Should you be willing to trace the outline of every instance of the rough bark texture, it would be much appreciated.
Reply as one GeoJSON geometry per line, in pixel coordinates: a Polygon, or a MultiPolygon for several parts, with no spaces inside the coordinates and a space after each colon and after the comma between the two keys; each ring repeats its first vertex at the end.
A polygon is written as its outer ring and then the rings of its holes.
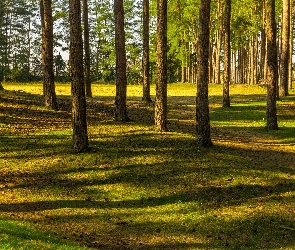
{"type": "Polygon", "coordinates": [[[229,90],[230,92],[230,87],[231,65],[231,58],[230,37],[230,30],[231,10],[231,0],[226,0],[225,3],[225,7],[224,28],[224,72],[223,93],[223,107],[230,107],[230,95],[229,90]]]}
{"type": "Polygon", "coordinates": [[[143,0],[143,56],[142,60],[143,74],[143,96],[142,100],[146,102],[152,102],[150,95],[150,86],[149,67],[149,0],[143,0]]]}
{"type": "Polygon", "coordinates": [[[293,40],[294,36],[293,33],[294,29],[293,16],[293,4],[291,1],[290,6],[290,19],[289,17],[290,23],[290,31],[289,48],[289,64],[288,71],[289,69],[288,78],[288,89],[292,89],[293,71],[292,67],[293,61],[293,48],[294,48],[293,44],[293,40]]]}
{"type": "Polygon", "coordinates": [[[43,79],[43,91],[45,106],[53,109],[57,109],[57,102],[56,98],[54,78],[53,59],[53,29],[52,8],[51,6],[52,2],[51,0],[41,0],[40,5],[40,9],[42,29],[42,57],[43,79]]]}
{"type": "Polygon", "coordinates": [[[88,146],[87,124],[86,119],[86,102],[84,82],[83,61],[83,43],[82,39],[81,18],[81,7],[80,0],[70,0],[69,3],[70,32],[70,68],[72,85],[71,89],[72,93],[72,109],[73,131],[73,142],[75,151],[79,153],[87,150],[88,146]]]}
{"type": "Polygon", "coordinates": [[[124,19],[124,15],[123,0],[115,0],[114,3],[115,28],[115,36],[116,58],[116,87],[115,110],[115,120],[121,122],[125,122],[129,121],[127,113],[126,99],[127,91],[127,87],[126,64],[126,57],[125,40],[124,19]]]}
{"type": "Polygon", "coordinates": [[[164,132],[168,130],[167,127],[167,0],[158,0],[157,3],[157,55],[156,90],[155,116],[155,124],[158,131],[164,132]]]}
{"type": "Polygon", "coordinates": [[[197,122],[196,131],[197,144],[203,147],[208,147],[212,146],[210,131],[209,105],[208,96],[208,84],[209,80],[208,71],[209,49],[209,42],[210,32],[209,28],[210,14],[210,0],[201,0],[200,9],[200,20],[199,37],[198,62],[199,68],[198,73],[197,88],[196,111],[196,124],[197,122]]]}
{"type": "Polygon", "coordinates": [[[265,6],[266,20],[266,26],[267,48],[267,81],[268,85],[267,92],[267,126],[266,124],[267,129],[272,130],[278,129],[277,119],[276,98],[276,92],[278,77],[278,64],[277,55],[276,36],[276,32],[275,9],[275,0],[266,0],[265,6]]]}
{"type": "Polygon", "coordinates": [[[284,0],[283,2],[282,29],[282,36],[281,53],[280,74],[280,85],[279,94],[282,98],[283,97],[288,95],[288,77],[289,69],[288,71],[289,65],[289,57],[290,49],[289,51],[290,27],[290,0],[284,0]]]}
{"type": "Polygon", "coordinates": [[[85,61],[85,79],[84,79],[86,91],[86,96],[88,97],[92,97],[92,93],[90,77],[90,53],[89,34],[88,14],[88,0],[83,0],[83,13],[84,33],[84,41],[85,61]]]}

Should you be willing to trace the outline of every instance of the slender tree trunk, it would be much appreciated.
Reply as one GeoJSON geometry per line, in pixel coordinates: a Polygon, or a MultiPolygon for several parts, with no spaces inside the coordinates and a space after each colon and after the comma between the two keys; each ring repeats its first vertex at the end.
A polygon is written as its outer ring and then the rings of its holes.
{"type": "Polygon", "coordinates": [[[77,153],[82,152],[87,150],[88,146],[87,124],[86,117],[86,102],[84,81],[83,60],[83,43],[82,39],[81,16],[81,5],[80,0],[69,0],[69,8],[70,30],[70,62],[69,60],[72,85],[71,84],[72,100],[72,113],[73,135],[73,141],[74,149],[77,153]]]}
{"type": "Polygon", "coordinates": [[[88,0],[83,0],[83,13],[84,33],[84,41],[85,61],[85,77],[84,82],[85,80],[86,96],[88,97],[92,97],[92,93],[90,77],[90,53],[89,34],[89,30],[88,11],[88,0]]]}
{"type": "Polygon", "coordinates": [[[209,49],[209,45],[210,31],[209,27],[210,15],[210,4],[211,0],[201,0],[200,7],[200,12],[199,19],[200,17],[199,39],[199,43],[198,56],[199,60],[198,65],[199,65],[198,74],[197,88],[196,109],[196,122],[197,124],[196,128],[196,132],[197,144],[203,147],[208,147],[212,146],[210,131],[209,105],[208,94],[208,71],[209,49]]]}
{"type": "Polygon", "coordinates": [[[289,60],[290,48],[289,44],[290,36],[290,0],[283,0],[283,4],[282,25],[282,36],[281,53],[280,74],[280,83],[279,94],[282,98],[283,97],[288,95],[288,77],[289,69],[288,71],[289,65],[289,60]]]}
{"type": "Polygon", "coordinates": [[[220,84],[221,82],[220,72],[221,66],[220,64],[221,60],[221,53],[223,34],[224,16],[224,1],[222,0],[218,0],[218,14],[219,12],[218,21],[217,42],[216,45],[216,63],[215,80],[217,84],[220,84]]]}
{"type": "Polygon", "coordinates": [[[52,9],[51,4],[52,4],[51,0],[41,0],[40,4],[40,8],[42,28],[42,56],[43,78],[43,93],[45,101],[45,106],[53,109],[57,109],[57,102],[56,98],[54,78],[53,59],[53,28],[52,9]]]}
{"type": "Polygon", "coordinates": [[[293,4],[291,0],[290,7],[290,31],[289,48],[289,52],[290,50],[289,57],[289,68],[288,66],[289,72],[288,77],[289,75],[288,86],[289,86],[288,89],[292,89],[293,71],[293,46],[293,40],[294,36],[293,34],[294,30],[293,13],[293,4]]]}
{"type": "Polygon", "coordinates": [[[28,42],[28,46],[27,51],[28,49],[27,56],[27,68],[28,72],[30,72],[30,68],[31,54],[31,18],[29,17],[28,25],[28,29],[27,33],[28,32],[27,36],[28,42]]]}
{"type": "Polygon", "coordinates": [[[225,3],[225,7],[224,28],[224,71],[223,92],[223,107],[230,107],[230,96],[229,92],[230,88],[231,70],[231,58],[230,37],[230,29],[231,9],[231,0],[226,0],[225,3]]]}
{"type": "Polygon", "coordinates": [[[149,14],[149,0],[143,0],[143,56],[142,60],[143,78],[143,96],[142,100],[148,103],[152,101],[150,95],[150,84],[149,63],[149,14]]]}
{"type": "Polygon", "coordinates": [[[124,13],[123,0],[115,0],[114,3],[115,28],[115,36],[116,58],[116,87],[115,110],[115,120],[121,122],[126,122],[130,120],[127,114],[127,86],[126,63],[126,55],[125,40],[124,17],[124,13]]]}
{"type": "Polygon", "coordinates": [[[276,36],[276,32],[275,9],[275,0],[266,0],[265,10],[266,12],[266,25],[267,47],[267,73],[268,71],[267,78],[268,85],[267,92],[267,123],[266,127],[270,130],[274,130],[278,129],[277,119],[276,98],[276,92],[278,77],[278,62],[277,55],[276,36]]]}
{"type": "Polygon", "coordinates": [[[157,69],[156,76],[157,74],[156,89],[156,93],[155,114],[155,125],[158,131],[164,132],[168,130],[167,127],[167,0],[158,0],[157,3],[157,69]]]}

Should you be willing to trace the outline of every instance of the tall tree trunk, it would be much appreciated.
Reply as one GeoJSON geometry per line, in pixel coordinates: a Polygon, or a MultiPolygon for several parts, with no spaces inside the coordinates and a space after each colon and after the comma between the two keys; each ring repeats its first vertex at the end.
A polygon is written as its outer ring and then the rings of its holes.
{"type": "Polygon", "coordinates": [[[86,91],[86,96],[88,97],[92,97],[92,93],[90,77],[90,53],[89,34],[89,30],[88,11],[88,0],[83,0],[83,13],[84,33],[84,41],[85,61],[85,79],[84,79],[86,91]]]}
{"type": "Polygon", "coordinates": [[[288,71],[289,65],[289,55],[290,51],[289,47],[290,31],[290,0],[283,0],[283,4],[282,25],[282,36],[281,53],[280,74],[280,83],[279,94],[282,98],[283,97],[288,95],[288,77],[289,69],[288,71]]]}
{"type": "Polygon", "coordinates": [[[199,19],[200,17],[199,38],[199,43],[198,56],[199,60],[198,65],[199,65],[198,74],[197,88],[196,109],[196,124],[197,122],[196,130],[196,134],[197,144],[203,147],[208,147],[212,146],[210,131],[209,105],[208,94],[208,85],[209,81],[208,76],[209,45],[210,31],[209,27],[210,15],[210,4],[211,0],[201,0],[200,7],[200,12],[199,19]]]}
{"type": "Polygon", "coordinates": [[[267,78],[268,85],[267,92],[267,123],[266,127],[270,130],[274,130],[278,129],[277,119],[276,98],[276,92],[278,77],[278,62],[277,55],[276,36],[276,32],[275,9],[275,0],[266,0],[265,6],[266,18],[266,26],[267,48],[267,73],[268,71],[267,78]]]}
{"type": "Polygon", "coordinates": [[[215,80],[217,84],[220,84],[221,82],[220,72],[221,66],[220,64],[221,60],[221,52],[223,35],[224,15],[224,1],[222,0],[218,0],[218,14],[219,12],[218,21],[218,25],[216,47],[216,62],[215,67],[216,65],[215,74],[215,80]]]}
{"type": "Polygon", "coordinates": [[[56,98],[54,78],[53,59],[53,28],[52,9],[51,4],[52,4],[51,0],[41,0],[40,4],[40,8],[42,28],[42,56],[43,78],[43,93],[45,101],[45,106],[53,109],[57,109],[57,102],[56,98]]]}
{"type": "Polygon", "coordinates": [[[229,94],[231,74],[231,58],[230,37],[230,30],[231,10],[231,0],[225,0],[225,6],[224,27],[224,71],[223,92],[223,107],[230,107],[230,94],[229,94]]]}
{"type": "Polygon", "coordinates": [[[143,80],[143,96],[142,100],[146,102],[152,102],[150,95],[150,84],[149,63],[149,14],[149,0],[143,0],[143,56],[142,60],[143,80]]]}
{"type": "Polygon", "coordinates": [[[289,57],[289,68],[288,66],[289,71],[288,76],[289,76],[288,85],[289,86],[288,89],[292,89],[293,71],[293,40],[294,36],[293,34],[294,30],[293,13],[293,4],[291,0],[290,7],[290,31],[289,48],[289,52],[290,50],[289,57]]]}
{"type": "Polygon", "coordinates": [[[130,120],[127,114],[127,86],[126,63],[126,55],[125,40],[124,17],[124,13],[123,0],[115,0],[114,3],[115,28],[115,32],[116,66],[116,87],[115,110],[115,120],[121,122],[126,122],[130,120]]]}
{"type": "Polygon", "coordinates": [[[87,150],[88,146],[87,124],[86,117],[86,102],[84,81],[83,62],[83,43],[82,39],[81,16],[81,5],[80,0],[70,0],[69,3],[70,34],[70,69],[72,85],[71,87],[72,97],[72,113],[73,135],[73,140],[74,150],[79,153],[87,150]]]}
{"type": "Polygon", "coordinates": [[[156,93],[155,114],[155,123],[157,130],[163,132],[168,130],[167,127],[167,0],[158,0],[157,3],[157,69],[156,76],[157,74],[156,87],[156,93]]]}

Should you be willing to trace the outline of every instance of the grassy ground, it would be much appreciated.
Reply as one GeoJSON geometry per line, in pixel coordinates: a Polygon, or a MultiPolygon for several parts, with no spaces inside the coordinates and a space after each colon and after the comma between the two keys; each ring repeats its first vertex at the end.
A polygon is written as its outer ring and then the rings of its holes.
{"type": "Polygon", "coordinates": [[[265,89],[254,86],[233,85],[231,89],[232,108],[222,108],[222,87],[214,85],[210,86],[210,101],[213,147],[209,149],[198,148],[195,144],[195,84],[172,84],[168,86],[169,123],[170,132],[162,134],[155,132],[153,125],[153,106],[141,103],[141,86],[128,86],[128,110],[133,122],[122,124],[113,122],[114,85],[93,85],[94,99],[88,99],[88,113],[90,152],[78,155],[73,153],[71,142],[71,119],[70,86],[65,84],[56,84],[60,109],[57,113],[46,109],[42,105],[42,86],[38,84],[4,84],[5,91],[0,94],[0,249],[290,249],[295,249],[295,92],[278,102],[278,117],[280,130],[271,132],[265,130],[265,89]]]}

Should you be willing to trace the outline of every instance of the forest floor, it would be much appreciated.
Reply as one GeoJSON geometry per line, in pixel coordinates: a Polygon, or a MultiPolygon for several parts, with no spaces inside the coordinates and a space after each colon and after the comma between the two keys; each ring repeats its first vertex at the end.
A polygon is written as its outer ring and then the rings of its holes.
{"type": "Polygon", "coordinates": [[[278,118],[280,130],[268,132],[265,128],[266,98],[265,89],[255,86],[231,85],[231,108],[222,108],[222,86],[210,85],[209,92],[213,147],[209,149],[199,148],[195,142],[195,84],[168,84],[168,125],[170,132],[157,134],[153,125],[153,104],[144,104],[141,100],[141,86],[135,85],[128,86],[128,112],[132,121],[125,124],[113,122],[115,86],[110,84],[93,84],[94,98],[87,98],[88,127],[90,151],[86,153],[74,154],[71,139],[71,109],[70,86],[66,84],[57,84],[59,111],[48,110],[43,105],[42,84],[4,84],[5,91],[0,91],[0,249],[291,249],[295,249],[295,93],[291,91],[291,95],[278,101],[278,118]]]}

